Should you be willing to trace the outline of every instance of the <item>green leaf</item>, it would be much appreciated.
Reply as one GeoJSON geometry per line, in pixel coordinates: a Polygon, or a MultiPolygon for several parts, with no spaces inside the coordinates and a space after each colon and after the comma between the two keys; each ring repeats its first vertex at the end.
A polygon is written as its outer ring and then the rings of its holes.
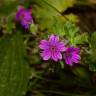
{"type": "Polygon", "coordinates": [[[1,2],[0,0],[1,5],[0,3],[0,16],[5,15],[3,16],[7,16],[13,12],[15,12],[18,4],[19,3],[15,0],[2,0],[1,2]]]}
{"type": "Polygon", "coordinates": [[[64,69],[64,62],[62,61],[60,61],[61,68],[64,69]]]}
{"type": "Polygon", "coordinates": [[[75,0],[34,0],[36,1],[32,0],[31,0],[33,3],[33,7],[32,5],[33,9],[33,15],[38,23],[39,23],[39,26],[41,30],[47,29],[51,30],[49,29],[53,27],[52,26],[54,23],[54,18],[58,18],[60,21],[64,21],[65,19],[65,17],[61,15],[62,11],[63,11],[70,6],[72,6],[73,5],[75,0]]]}
{"type": "Polygon", "coordinates": [[[96,47],[96,33],[95,31],[92,35],[90,40],[91,48],[95,49],[96,47]]]}
{"type": "Polygon", "coordinates": [[[77,68],[73,68],[72,72],[78,77],[84,79],[89,79],[89,76],[87,70],[86,70],[82,67],[75,67],[77,68]]]}
{"type": "Polygon", "coordinates": [[[30,26],[30,30],[32,34],[35,34],[37,32],[38,28],[36,24],[32,23],[30,26]]]}
{"type": "Polygon", "coordinates": [[[29,78],[30,72],[28,64],[25,58],[26,55],[25,48],[23,41],[23,39],[21,33],[17,32],[15,32],[17,33],[12,36],[6,36],[2,38],[1,37],[0,44],[0,96],[23,96],[23,95],[26,91],[27,90],[27,86],[29,78]]]}
{"type": "Polygon", "coordinates": [[[64,22],[62,22],[59,20],[55,18],[54,19],[54,24],[53,22],[52,32],[55,34],[63,37],[66,33],[65,34],[66,31],[64,29],[64,22]]]}
{"type": "MultiPolygon", "coordinates": [[[[47,1],[49,4],[57,9],[61,12],[65,10],[69,7],[73,6],[73,4],[74,4],[76,0],[47,0],[47,1]]],[[[46,1],[46,0],[42,0],[42,1],[46,1]]]]}
{"type": "Polygon", "coordinates": [[[76,35],[79,31],[79,30],[78,26],[77,26],[71,22],[66,20],[66,21],[63,26],[65,27],[63,28],[66,36],[69,40],[70,43],[73,44],[74,44],[74,40],[76,36],[76,35]]]}
{"type": "MultiPolygon", "coordinates": [[[[54,22],[52,26],[52,30],[51,31],[55,34],[57,34],[62,37],[66,35],[69,39],[70,37],[70,40],[75,38],[76,33],[79,32],[79,28],[74,24],[70,21],[64,20],[66,21],[61,21],[57,18],[54,18],[54,22]]],[[[75,43],[73,41],[70,42],[75,43]]]]}
{"type": "Polygon", "coordinates": [[[90,54],[89,58],[90,60],[89,69],[92,71],[96,71],[96,32],[94,32],[91,37],[90,42],[90,54]]]}
{"type": "Polygon", "coordinates": [[[76,44],[82,44],[86,42],[88,42],[88,34],[86,33],[82,33],[84,34],[78,35],[76,36],[74,42],[76,44]]]}
{"type": "Polygon", "coordinates": [[[91,51],[90,49],[91,52],[90,57],[92,62],[96,62],[96,32],[94,32],[91,37],[90,41],[90,45],[91,51]]]}
{"type": "Polygon", "coordinates": [[[85,3],[85,6],[88,2],[88,0],[77,0],[76,3],[79,4],[83,4],[84,5],[85,3]]]}
{"type": "Polygon", "coordinates": [[[89,58],[89,69],[92,71],[96,71],[96,49],[91,48],[89,58]]]}
{"type": "Polygon", "coordinates": [[[76,25],[69,21],[67,21],[66,20],[65,24],[64,28],[65,26],[65,31],[68,31],[65,33],[67,33],[69,37],[75,37],[76,33],[79,32],[79,29],[76,25]]]}
{"type": "Polygon", "coordinates": [[[96,63],[90,63],[89,66],[90,71],[92,71],[96,72],[96,63]]]}

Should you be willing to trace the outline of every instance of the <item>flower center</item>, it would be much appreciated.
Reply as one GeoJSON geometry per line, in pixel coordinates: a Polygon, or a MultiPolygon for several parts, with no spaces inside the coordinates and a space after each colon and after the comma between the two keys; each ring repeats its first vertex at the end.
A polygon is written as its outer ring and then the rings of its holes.
{"type": "Polygon", "coordinates": [[[71,51],[70,53],[69,51],[67,54],[68,57],[71,57],[72,55],[71,51]]]}
{"type": "Polygon", "coordinates": [[[20,16],[20,19],[23,19],[24,18],[24,14],[23,12],[20,16]]]}
{"type": "Polygon", "coordinates": [[[51,46],[50,49],[52,51],[56,51],[56,46],[51,46]]]}

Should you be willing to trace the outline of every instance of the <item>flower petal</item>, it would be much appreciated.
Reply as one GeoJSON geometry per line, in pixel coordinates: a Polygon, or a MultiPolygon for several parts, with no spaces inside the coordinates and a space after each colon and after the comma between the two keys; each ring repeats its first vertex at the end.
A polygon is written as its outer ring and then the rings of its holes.
{"type": "Polygon", "coordinates": [[[24,7],[20,6],[19,5],[18,10],[16,14],[16,20],[20,20],[20,17],[22,13],[25,13],[25,11],[24,7]]]}
{"type": "Polygon", "coordinates": [[[48,49],[49,47],[49,42],[46,40],[41,40],[40,43],[39,48],[42,49],[48,49]]]}
{"type": "Polygon", "coordinates": [[[56,52],[51,52],[51,57],[54,61],[58,61],[58,58],[56,54],[54,53],[56,52]]]}
{"type": "Polygon", "coordinates": [[[26,29],[30,28],[29,27],[29,24],[25,21],[27,20],[22,19],[24,20],[21,20],[21,25],[26,29]]]}
{"type": "Polygon", "coordinates": [[[24,28],[27,29],[29,28],[29,24],[31,24],[33,19],[32,20],[31,12],[30,11],[25,9],[24,7],[20,6],[19,7],[16,14],[16,20],[19,21],[24,28]]]}
{"type": "Polygon", "coordinates": [[[80,56],[77,54],[73,55],[72,58],[73,62],[78,63],[79,63],[80,59],[80,56]]]}
{"type": "Polygon", "coordinates": [[[79,60],[75,58],[72,58],[72,61],[75,63],[79,63],[79,60]]]}
{"type": "Polygon", "coordinates": [[[55,43],[59,42],[59,36],[51,35],[49,39],[50,44],[57,44],[55,43]]]}
{"type": "Polygon", "coordinates": [[[55,53],[55,54],[58,58],[60,61],[62,58],[62,54],[59,52],[55,53]]]}
{"type": "Polygon", "coordinates": [[[65,62],[70,65],[73,65],[73,63],[79,63],[80,59],[79,52],[79,48],[75,48],[72,46],[68,48],[67,49],[65,53],[65,62]]]}
{"type": "Polygon", "coordinates": [[[64,42],[59,42],[57,45],[58,50],[62,52],[66,51],[67,47],[66,49],[65,44],[64,42]]]}
{"type": "Polygon", "coordinates": [[[51,58],[55,61],[61,60],[62,58],[62,56],[60,52],[55,52],[51,53],[51,58]]]}
{"type": "Polygon", "coordinates": [[[45,52],[44,50],[41,54],[41,58],[42,56],[43,60],[47,60],[50,59],[51,55],[51,52],[47,50],[45,52]]]}
{"type": "Polygon", "coordinates": [[[66,64],[71,65],[72,67],[73,64],[72,59],[65,56],[65,60],[66,64]]]}
{"type": "Polygon", "coordinates": [[[74,54],[74,58],[79,59],[80,61],[80,56],[78,54],[74,54]]]}
{"type": "Polygon", "coordinates": [[[79,52],[80,48],[75,48],[74,50],[77,54],[79,52]]]}
{"type": "Polygon", "coordinates": [[[27,22],[31,23],[29,22],[32,22],[32,17],[30,13],[28,12],[30,11],[26,11],[24,14],[24,18],[27,22]]]}

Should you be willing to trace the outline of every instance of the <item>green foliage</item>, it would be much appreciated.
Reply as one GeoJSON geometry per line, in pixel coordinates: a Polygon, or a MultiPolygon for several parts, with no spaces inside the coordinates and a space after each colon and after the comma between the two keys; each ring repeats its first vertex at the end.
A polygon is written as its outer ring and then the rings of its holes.
{"type": "Polygon", "coordinates": [[[87,32],[83,32],[80,30],[84,29],[75,25],[78,16],[72,15],[74,14],[64,15],[62,14],[67,8],[73,6],[75,3],[76,5],[83,4],[87,5],[87,1],[92,1],[90,0],[1,0],[0,3],[0,96],[21,96],[25,95],[27,90],[32,92],[32,96],[93,96],[92,92],[96,94],[96,89],[95,85],[96,85],[92,80],[93,80],[92,76],[93,74],[88,70],[95,71],[96,73],[96,32],[94,32],[90,38],[88,33],[87,32]],[[62,61],[58,62],[55,62],[51,60],[47,61],[46,62],[41,59],[40,55],[39,44],[41,39],[47,39],[50,34],[54,34],[59,35],[61,40],[64,40],[67,45],[70,46],[72,45],[77,46],[77,45],[81,48],[80,51],[81,59],[80,64],[72,66],[67,66],[69,65],[64,63],[64,54],[62,54],[63,56],[62,61]],[[20,24],[20,22],[17,23],[15,19],[16,9],[17,9],[19,5],[23,5],[26,9],[32,6],[32,12],[33,22],[35,22],[30,25],[30,29],[24,29],[20,24]],[[2,36],[3,32],[7,33],[2,36]],[[30,64],[31,70],[30,69],[28,64],[30,64]],[[22,30],[20,32],[16,31],[18,30],[22,30]],[[89,69],[87,67],[89,63],[89,69]],[[29,81],[29,75],[31,80],[29,81]],[[30,74],[30,70],[31,72],[31,77],[30,74]],[[86,48],[86,44],[87,42],[87,46],[86,48]],[[26,53],[27,50],[27,55],[26,53]],[[84,58],[84,63],[83,61],[84,58]]]}
{"type": "Polygon", "coordinates": [[[36,24],[32,23],[30,26],[30,30],[32,34],[35,34],[37,32],[38,28],[36,24]]]}
{"type": "Polygon", "coordinates": [[[14,23],[15,19],[15,13],[18,6],[18,4],[17,0],[1,0],[0,3],[0,27],[4,29],[3,32],[6,33],[10,33],[8,34],[12,33],[12,32],[15,27],[15,21],[14,23]]]}
{"type": "Polygon", "coordinates": [[[77,44],[82,44],[86,42],[88,42],[88,34],[86,33],[81,34],[80,35],[78,34],[75,38],[74,43],[77,44]]]}
{"type": "Polygon", "coordinates": [[[53,33],[58,35],[62,37],[66,34],[66,31],[64,29],[64,22],[61,22],[61,21],[54,18],[54,23],[53,24],[52,31],[53,33]]]}
{"type": "Polygon", "coordinates": [[[63,69],[64,67],[64,62],[60,61],[61,68],[63,69]]]}
{"type": "Polygon", "coordinates": [[[60,20],[60,21],[63,20],[64,22],[64,17],[61,15],[62,11],[63,11],[70,6],[72,6],[74,4],[74,0],[71,0],[69,3],[69,0],[66,0],[66,3],[65,0],[46,0],[48,1],[44,0],[34,0],[36,1],[32,0],[31,1],[35,4],[31,7],[33,7],[33,16],[34,16],[36,20],[39,24],[40,29],[44,30],[45,29],[51,29],[53,24],[54,24],[54,18],[56,18],[60,20]]]}
{"type": "Polygon", "coordinates": [[[88,80],[89,78],[89,77],[88,73],[86,69],[82,67],[75,67],[77,68],[73,68],[73,70],[72,70],[74,74],[78,77],[82,79],[88,80]]]}
{"type": "Polygon", "coordinates": [[[91,58],[92,62],[96,62],[96,32],[94,32],[91,37],[90,43],[91,51],[91,58]]]}
{"type": "Polygon", "coordinates": [[[79,28],[74,24],[70,23],[72,22],[66,21],[64,28],[65,27],[66,34],[70,40],[71,44],[74,44],[74,39],[75,37],[77,32],[79,32],[79,28]]]}
{"type": "Polygon", "coordinates": [[[1,15],[6,16],[7,16],[13,12],[16,11],[17,6],[18,4],[17,0],[1,0],[0,3],[1,3],[0,6],[0,16],[3,16],[1,15]]]}
{"type": "Polygon", "coordinates": [[[96,32],[94,32],[91,37],[90,40],[90,57],[89,55],[90,59],[90,65],[89,63],[90,70],[95,71],[96,71],[96,32]]]}
{"type": "Polygon", "coordinates": [[[92,35],[90,39],[90,46],[93,50],[94,49],[96,48],[96,32],[95,32],[93,33],[92,34],[92,35]]]}
{"type": "Polygon", "coordinates": [[[6,36],[0,39],[0,96],[23,96],[24,93],[25,95],[27,88],[26,90],[28,82],[30,73],[29,75],[30,70],[29,69],[28,64],[25,57],[26,55],[25,49],[22,36],[21,33],[17,32],[15,32],[17,33],[11,36],[6,36]]]}
{"type": "Polygon", "coordinates": [[[83,44],[87,42],[88,42],[88,34],[86,33],[78,34],[80,33],[80,29],[74,24],[70,21],[65,20],[64,22],[61,21],[57,19],[54,19],[54,22],[52,31],[53,33],[58,35],[62,37],[66,36],[67,37],[70,41],[71,44],[76,44],[74,45],[79,44],[83,44]],[[70,38],[71,39],[69,39],[69,38],[70,38]]]}
{"type": "Polygon", "coordinates": [[[79,32],[79,28],[74,24],[70,21],[67,21],[67,20],[63,23],[59,22],[59,20],[56,24],[55,22],[55,26],[54,29],[55,27],[55,32],[59,34],[58,35],[62,36],[66,36],[69,40],[71,44],[75,44],[74,40],[75,41],[76,34],[79,32]]]}
{"type": "Polygon", "coordinates": [[[77,4],[84,4],[88,3],[88,0],[76,0],[77,4]]]}
{"type": "MultiPolygon", "coordinates": [[[[12,18],[16,16],[13,14],[11,14],[5,18],[5,24],[3,25],[2,23],[1,27],[5,29],[4,32],[5,33],[12,34],[12,33],[15,28],[15,23],[14,25],[15,21],[14,23],[14,18],[12,18]]],[[[3,22],[4,22],[4,21],[3,20],[3,22]]]]}

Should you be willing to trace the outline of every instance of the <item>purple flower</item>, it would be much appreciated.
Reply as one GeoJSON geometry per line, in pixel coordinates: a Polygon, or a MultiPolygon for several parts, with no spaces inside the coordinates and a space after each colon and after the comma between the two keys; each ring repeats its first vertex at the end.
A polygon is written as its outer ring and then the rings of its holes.
{"type": "Polygon", "coordinates": [[[80,59],[79,52],[79,48],[75,48],[72,46],[68,48],[67,48],[65,53],[64,56],[64,57],[66,64],[71,65],[71,66],[75,63],[79,63],[80,59]]]}
{"type": "Polygon", "coordinates": [[[28,29],[29,28],[29,24],[33,23],[32,22],[32,20],[31,11],[29,10],[27,10],[23,7],[21,6],[20,5],[16,14],[16,20],[20,22],[22,26],[24,26],[25,29],[28,29]]]}
{"type": "Polygon", "coordinates": [[[44,59],[42,60],[46,60],[53,59],[55,61],[61,60],[62,59],[62,55],[61,52],[64,52],[66,50],[65,43],[64,42],[60,42],[59,39],[59,37],[54,35],[51,35],[49,39],[49,41],[45,40],[41,40],[40,45],[39,46],[41,50],[42,48],[41,57],[44,59]]]}

